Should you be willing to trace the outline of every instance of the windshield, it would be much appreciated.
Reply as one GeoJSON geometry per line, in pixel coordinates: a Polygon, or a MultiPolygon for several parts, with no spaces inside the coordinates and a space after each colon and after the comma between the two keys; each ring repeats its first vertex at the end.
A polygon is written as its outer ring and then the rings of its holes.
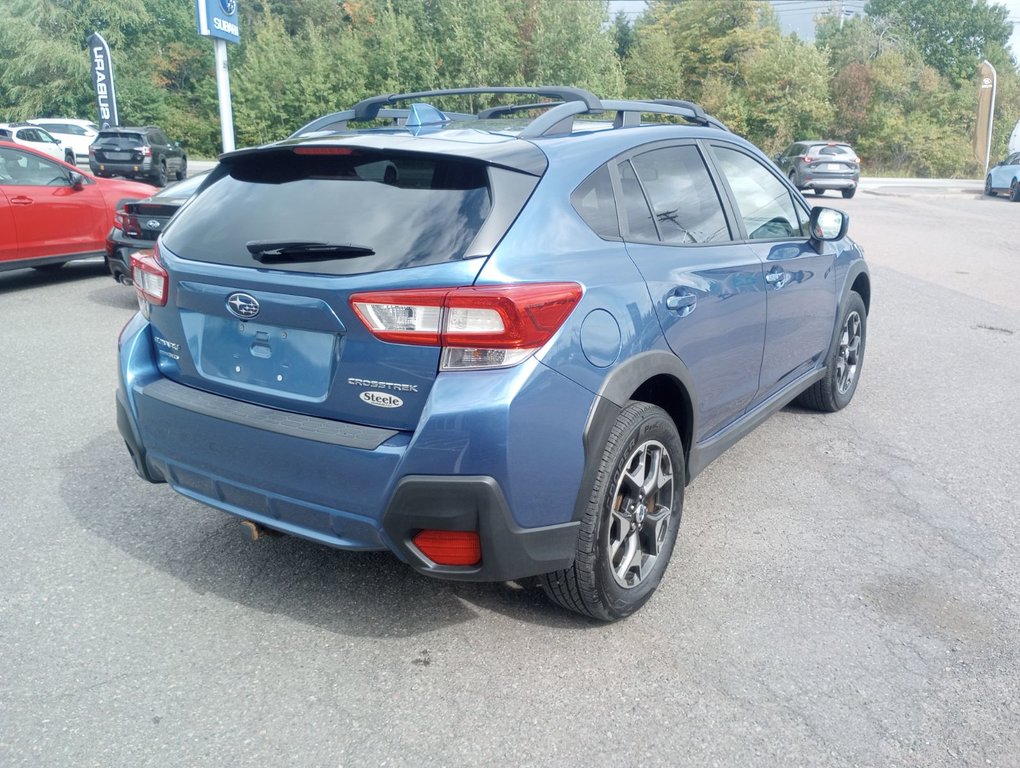
{"type": "Polygon", "coordinates": [[[356,274],[438,263],[462,258],[492,209],[486,164],[466,159],[330,148],[331,154],[298,154],[292,150],[258,153],[233,159],[191,205],[185,206],[164,238],[165,246],[181,258],[243,266],[261,267],[246,245],[252,242],[313,242],[331,244],[357,244],[365,254],[338,254],[336,259],[273,263],[275,269],[336,274],[356,274]]]}

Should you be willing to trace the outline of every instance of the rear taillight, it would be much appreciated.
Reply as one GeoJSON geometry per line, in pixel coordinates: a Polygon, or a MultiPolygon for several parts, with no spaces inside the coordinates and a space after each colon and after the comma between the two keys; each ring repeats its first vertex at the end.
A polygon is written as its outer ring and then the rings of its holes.
{"type": "Polygon", "coordinates": [[[368,329],[379,339],[388,342],[442,347],[441,370],[452,370],[508,367],[522,362],[545,344],[560,327],[582,296],[581,286],[575,283],[552,283],[477,287],[442,288],[354,294],[350,300],[351,306],[368,329]]]}
{"type": "Polygon", "coordinates": [[[812,157],[808,155],[807,155],[803,157],[803,162],[806,163],[810,163],[814,162],[815,158],[812,157]]]}
{"type": "Polygon", "coordinates": [[[158,246],[151,251],[139,251],[131,254],[131,273],[138,299],[140,310],[147,319],[152,305],[163,306],[167,303],[168,274],[159,260],[158,246]]]}
{"type": "Polygon", "coordinates": [[[91,146],[88,149],[88,153],[91,157],[92,156],[96,154],[96,150],[95,147],[91,146]]]}
{"type": "Polygon", "coordinates": [[[140,148],[140,150],[143,157],[151,157],[152,153],[152,148],[148,146],[144,146],[140,148]]]}
{"type": "Polygon", "coordinates": [[[142,237],[142,230],[140,222],[137,217],[121,211],[115,214],[113,226],[118,229],[122,230],[125,235],[136,237],[142,237]]]}

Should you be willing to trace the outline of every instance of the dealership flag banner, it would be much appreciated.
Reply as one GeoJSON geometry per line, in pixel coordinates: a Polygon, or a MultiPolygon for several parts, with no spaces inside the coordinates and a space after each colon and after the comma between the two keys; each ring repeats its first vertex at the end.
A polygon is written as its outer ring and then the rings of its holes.
{"type": "Polygon", "coordinates": [[[112,59],[109,47],[104,38],[98,33],[94,33],[88,37],[88,48],[91,65],[91,73],[97,99],[99,123],[101,129],[119,125],[119,120],[114,85],[112,59]]]}
{"type": "Polygon", "coordinates": [[[975,139],[975,158],[978,163],[983,163],[986,173],[989,164],[996,90],[996,70],[987,60],[982,62],[979,70],[980,76],[977,121],[975,139]]]}

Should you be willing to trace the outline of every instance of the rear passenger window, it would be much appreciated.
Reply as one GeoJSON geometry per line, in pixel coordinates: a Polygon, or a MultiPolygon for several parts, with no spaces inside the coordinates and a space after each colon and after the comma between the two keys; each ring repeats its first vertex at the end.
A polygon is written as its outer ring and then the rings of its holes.
{"type": "Polygon", "coordinates": [[[575,209],[593,231],[603,239],[620,240],[619,220],[615,196],[608,166],[602,166],[585,180],[571,195],[571,203],[575,209]]]}
{"type": "Polygon", "coordinates": [[[807,227],[798,214],[797,208],[787,187],[771,172],[755,159],[737,150],[713,145],[712,151],[731,189],[749,239],[777,239],[807,236],[807,227]]]}
{"type": "Polygon", "coordinates": [[[629,161],[624,161],[619,165],[624,211],[627,224],[627,230],[628,238],[637,241],[658,242],[659,238],[648,203],[634,170],[629,161]]]}
{"type": "Polygon", "coordinates": [[[633,160],[634,167],[653,211],[661,240],[673,244],[696,244],[730,240],[730,235],[720,200],[699,150],[693,146],[679,146],[652,151],[636,156],[633,160]]]}

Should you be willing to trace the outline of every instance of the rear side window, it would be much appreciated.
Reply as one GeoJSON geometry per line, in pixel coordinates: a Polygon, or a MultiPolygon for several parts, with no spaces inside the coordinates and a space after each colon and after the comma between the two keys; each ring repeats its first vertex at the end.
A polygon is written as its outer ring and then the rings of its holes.
{"type": "Polygon", "coordinates": [[[571,196],[571,203],[575,209],[593,231],[603,239],[620,240],[619,221],[615,196],[608,166],[602,166],[579,185],[571,196]]]}
{"type": "Polygon", "coordinates": [[[241,266],[327,274],[356,274],[446,262],[469,256],[468,249],[492,212],[489,170],[483,162],[458,158],[327,148],[335,154],[298,154],[290,150],[257,153],[233,159],[216,172],[216,178],[181,212],[162,240],[166,247],[181,258],[241,266]],[[292,257],[274,261],[270,267],[254,260],[247,244],[260,241],[315,243],[351,247],[350,252],[319,259],[292,257]]]}

